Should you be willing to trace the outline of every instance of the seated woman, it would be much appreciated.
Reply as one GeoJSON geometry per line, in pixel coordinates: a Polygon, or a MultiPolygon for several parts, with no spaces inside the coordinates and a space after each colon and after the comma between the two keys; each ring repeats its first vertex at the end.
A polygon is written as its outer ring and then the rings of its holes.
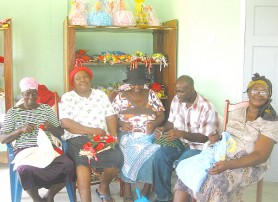
{"type": "Polygon", "coordinates": [[[130,89],[120,93],[116,96],[112,104],[113,104],[114,109],[118,115],[118,122],[119,130],[118,134],[120,139],[120,148],[124,156],[124,164],[122,170],[121,176],[124,183],[124,201],[133,201],[130,183],[141,182],[145,183],[141,194],[145,196],[149,195],[150,190],[153,179],[152,167],[152,163],[155,151],[159,149],[160,145],[153,144],[154,138],[154,129],[162,124],[165,118],[164,113],[165,110],[160,100],[157,96],[154,91],[148,89],[144,89],[144,85],[148,82],[143,68],[139,67],[128,72],[127,78],[124,83],[130,84],[130,89]]]}
{"type": "MultiPolygon", "coordinates": [[[[23,103],[9,110],[6,115],[0,137],[1,143],[11,143],[16,140],[14,145],[15,153],[15,158],[16,158],[25,152],[32,147],[37,147],[38,127],[42,124],[44,125],[45,131],[50,141],[52,141],[51,134],[57,137],[63,136],[63,129],[60,127],[59,122],[52,109],[47,104],[35,104],[38,96],[37,88],[38,90],[38,84],[36,80],[27,76],[20,81],[20,87],[24,101],[23,103]]],[[[54,202],[54,196],[64,187],[66,182],[72,182],[74,174],[74,163],[66,155],[62,155],[55,158],[50,164],[45,167],[38,167],[27,164],[27,159],[23,159],[21,165],[17,167],[17,172],[23,188],[35,202],[43,201],[54,202]],[[37,189],[44,188],[49,189],[47,193],[42,197],[39,194],[37,189]]]]}
{"type": "Polygon", "coordinates": [[[103,92],[99,90],[91,88],[91,81],[93,77],[92,71],[86,67],[75,67],[70,74],[70,83],[75,89],[64,94],[61,98],[61,102],[59,108],[59,115],[62,127],[65,129],[65,133],[64,138],[67,140],[69,148],[69,155],[74,161],[76,166],[77,180],[77,187],[82,201],[87,202],[91,202],[91,167],[104,169],[99,187],[96,191],[102,201],[114,201],[110,195],[109,185],[121,168],[123,162],[123,158],[119,148],[110,149],[97,154],[97,160],[93,159],[88,160],[88,157],[79,155],[80,150],[82,149],[84,144],[90,141],[94,135],[99,135],[103,136],[107,134],[115,136],[117,135],[117,121],[116,116],[108,96],[103,92]]]}
{"type": "MultiPolygon", "coordinates": [[[[247,91],[249,99],[249,106],[230,112],[229,118],[226,131],[230,134],[237,144],[237,145],[233,152],[229,152],[226,156],[226,160],[217,162],[209,171],[209,175],[204,182],[200,190],[194,198],[198,201],[219,201],[223,202],[228,201],[240,201],[240,198],[243,191],[247,186],[258,181],[264,177],[269,166],[269,162],[268,159],[274,146],[278,140],[278,121],[275,110],[270,106],[272,91],[272,85],[270,81],[264,77],[256,73],[247,87],[247,91]]],[[[193,196],[194,193],[179,179],[178,179],[174,189],[174,202],[189,201],[189,195],[193,196]]]]}

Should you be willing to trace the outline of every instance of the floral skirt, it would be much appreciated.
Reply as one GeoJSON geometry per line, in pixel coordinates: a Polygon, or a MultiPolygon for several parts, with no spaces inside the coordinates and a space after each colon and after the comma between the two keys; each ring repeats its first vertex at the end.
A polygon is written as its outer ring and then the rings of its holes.
{"type": "Polygon", "coordinates": [[[76,165],[83,165],[91,167],[98,169],[98,168],[102,169],[103,168],[116,168],[120,169],[122,167],[123,161],[123,156],[118,146],[117,145],[115,149],[112,149],[106,150],[97,154],[97,161],[93,159],[89,159],[91,160],[89,161],[88,157],[79,155],[80,150],[82,149],[84,144],[91,140],[86,136],[79,136],[77,137],[68,139],[67,141],[69,149],[69,154],[70,158],[74,161],[76,165]]]}
{"type": "MultiPolygon", "coordinates": [[[[180,190],[188,193],[192,196],[199,202],[229,202],[240,201],[241,196],[245,188],[249,185],[257,182],[263,178],[267,170],[267,166],[257,166],[243,168],[240,168],[231,170],[227,170],[219,174],[215,175],[209,175],[203,184],[199,193],[194,193],[185,185],[183,183],[179,178],[177,181],[174,190],[180,190]]],[[[243,155],[238,155],[241,156],[243,155]]]]}

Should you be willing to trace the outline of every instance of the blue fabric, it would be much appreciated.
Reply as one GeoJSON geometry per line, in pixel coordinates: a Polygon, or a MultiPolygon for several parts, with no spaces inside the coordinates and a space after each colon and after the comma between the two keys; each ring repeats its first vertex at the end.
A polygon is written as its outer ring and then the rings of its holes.
{"type": "Polygon", "coordinates": [[[199,154],[183,160],[179,163],[176,169],[177,174],[180,180],[189,188],[195,193],[199,191],[202,185],[208,174],[208,169],[210,168],[217,162],[225,159],[226,153],[227,151],[232,149],[235,147],[235,143],[229,133],[223,131],[222,136],[222,140],[214,144],[213,145],[202,150],[203,151],[199,154]],[[190,175],[187,174],[190,173],[190,175]]]}
{"type": "Polygon", "coordinates": [[[196,155],[200,153],[201,151],[202,150],[193,149],[189,149],[191,148],[187,147],[179,158],[179,159],[175,161],[173,167],[176,168],[180,161],[181,161],[188,158],[196,155]]]}
{"type": "Polygon", "coordinates": [[[88,19],[87,21],[88,25],[97,26],[111,26],[112,24],[112,18],[110,14],[103,11],[99,11],[97,12],[92,12],[92,13],[88,15],[88,19]]]}
{"type": "MultiPolygon", "coordinates": [[[[138,181],[143,181],[147,183],[152,183],[153,177],[151,170],[152,172],[152,164],[145,164],[146,161],[151,158],[154,154],[160,147],[160,145],[155,144],[151,143],[154,141],[154,135],[147,135],[144,133],[127,133],[121,137],[120,143],[119,145],[124,157],[124,165],[123,165],[121,170],[122,174],[123,175],[133,181],[140,182],[138,181]],[[141,172],[141,175],[142,179],[138,179],[138,174],[140,169],[144,169],[144,173],[141,172]],[[144,164],[148,166],[148,168],[142,168],[144,164]]],[[[122,179],[125,180],[125,178],[122,179]]]]}
{"type": "Polygon", "coordinates": [[[173,147],[162,146],[155,154],[154,163],[154,172],[155,192],[157,196],[156,202],[157,201],[168,201],[172,200],[171,179],[173,169],[173,165],[175,161],[179,159],[182,155],[183,157],[181,158],[188,158],[196,154],[196,149],[195,151],[190,149],[191,148],[187,148],[184,150],[180,151],[177,149],[173,147]]]}

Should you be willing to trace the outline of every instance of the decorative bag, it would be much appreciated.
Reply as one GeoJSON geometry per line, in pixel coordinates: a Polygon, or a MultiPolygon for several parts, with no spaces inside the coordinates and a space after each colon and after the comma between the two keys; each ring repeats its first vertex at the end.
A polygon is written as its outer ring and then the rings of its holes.
{"type": "Polygon", "coordinates": [[[69,24],[71,25],[75,25],[86,26],[87,24],[87,11],[86,5],[83,0],[75,0],[71,3],[73,4],[72,7],[71,11],[69,15],[69,24]]]}
{"type": "Polygon", "coordinates": [[[88,16],[88,25],[97,26],[111,26],[112,24],[112,19],[111,15],[107,12],[105,10],[105,4],[104,0],[98,0],[95,5],[95,10],[91,13],[88,16]]]}
{"type": "Polygon", "coordinates": [[[134,18],[132,12],[127,10],[126,9],[125,1],[124,0],[120,0],[116,6],[116,8],[114,12],[113,13],[113,25],[118,26],[134,26],[135,24],[134,18]]]}

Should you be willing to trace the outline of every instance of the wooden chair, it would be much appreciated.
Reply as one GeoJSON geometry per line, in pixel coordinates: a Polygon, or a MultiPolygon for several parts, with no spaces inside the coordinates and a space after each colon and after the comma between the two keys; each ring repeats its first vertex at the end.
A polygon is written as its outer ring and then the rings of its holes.
{"type": "MultiPolygon", "coordinates": [[[[249,102],[247,101],[243,101],[238,103],[232,104],[231,104],[229,100],[226,100],[225,103],[224,111],[223,124],[223,131],[226,131],[226,127],[228,120],[229,112],[235,110],[239,108],[248,106],[249,104],[249,102]]],[[[261,180],[257,182],[256,198],[256,202],[261,202],[262,200],[263,181],[263,179],[262,178],[261,180]]]]}

